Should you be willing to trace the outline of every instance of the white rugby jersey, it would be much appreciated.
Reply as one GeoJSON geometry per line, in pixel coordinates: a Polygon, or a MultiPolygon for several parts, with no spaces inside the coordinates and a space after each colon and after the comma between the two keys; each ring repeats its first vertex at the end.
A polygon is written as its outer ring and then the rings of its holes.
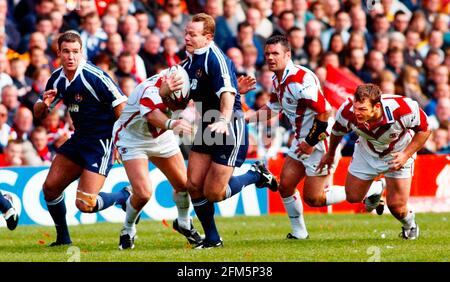
{"type": "Polygon", "coordinates": [[[358,123],[353,111],[353,101],[349,98],[339,109],[336,116],[336,121],[331,132],[337,136],[342,136],[351,131],[355,131],[359,136],[359,144],[370,154],[375,157],[383,158],[392,152],[396,152],[404,150],[411,141],[413,132],[426,131],[428,128],[427,116],[417,103],[409,98],[396,95],[384,94],[380,97],[383,111],[383,118],[379,123],[372,125],[358,123]]]}
{"type": "MultiPolygon", "coordinates": [[[[287,65],[283,74],[281,82],[280,83],[274,74],[273,85],[270,101],[267,106],[273,111],[279,112],[282,111],[288,118],[295,132],[295,136],[297,140],[302,140],[307,136],[311,128],[316,115],[327,111],[331,109],[330,105],[323,95],[318,78],[312,71],[304,67],[294,64],[291,59],[287,65]]],[[[321,148],[323,152],[328,150],[327,140],[317,143],[316,148],[321,148]]],[[[329,135],[331,124],[329,120],[329,128],[326,130],[329,135]]]]}
{"type": "Polygon", "coordinates": [[[168,107],[163,102],[159,94],[159,90],[162,82],[161,76],[157,74],[140,83],[128,98],[128,101],[115,125],[114,140],[115,144],[123,134],[126,134],[127,139],[138,139],[144,142],[156,138],[165,132],[166,130],[152,126],[145,117],[146,114],[158,109],[164,113],[168,113],[168,107]]]}

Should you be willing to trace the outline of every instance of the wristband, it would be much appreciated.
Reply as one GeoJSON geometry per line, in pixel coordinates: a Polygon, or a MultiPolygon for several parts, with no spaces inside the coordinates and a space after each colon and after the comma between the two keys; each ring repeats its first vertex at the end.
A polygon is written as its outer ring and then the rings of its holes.
{"type": "Polygon", "coordinates": [[[310,131],[305,139],[305,142],[309,144],[311,146],[315,146],[318,142],[323,140],[327,138],[327,134],[326,131],[328,124],[328,122],[324,122],[317,119],[314,119],[313,125],[310,130],[310,131]]]}
{"type": "Polygon", "coordinates": [[[165,129],[169,130],[173,129],[173,122],[176,120],[171,119],[167,119],[165,123],[165,129]]]}

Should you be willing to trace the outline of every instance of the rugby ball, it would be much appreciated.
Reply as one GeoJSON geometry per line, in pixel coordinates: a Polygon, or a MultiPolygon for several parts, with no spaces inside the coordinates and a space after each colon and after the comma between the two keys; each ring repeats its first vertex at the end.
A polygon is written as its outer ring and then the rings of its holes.
{"type": "Polygon", "coordinates": [[[182,66],[178,65],[177,65],[170,67],[166,75],[169,77],[175,72],[177,76],[181,77],[183,81],[183,85],[181,90],[179,90],[175,91],[170,94],[170,98],[175,101],[180,102],[187,102],[189,98],[190,86],[190,81],[189,77],[187,73],[182,66]]]}

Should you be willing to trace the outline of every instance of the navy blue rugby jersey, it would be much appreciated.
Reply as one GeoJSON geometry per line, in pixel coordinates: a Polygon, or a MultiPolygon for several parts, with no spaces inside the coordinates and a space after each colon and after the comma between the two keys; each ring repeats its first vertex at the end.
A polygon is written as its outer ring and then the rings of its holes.
{"type": "Polygon", "coordinates": [[[107,74],[100,69],[89,62],[82,60],[79,65],[71,83],[66,77],[61,67],[54,71],[47,83],[46,90],[57,89],[57,96],[50,106],[50,110],[54,108],[58,102],[62,100],[67,107],[74,124],[75,130],[74,135],[81,137],[87,137],[97,139],[111,137],[115,118],[113,108],[123,102],[127,100],[127,98],[107,74]]]}
{"type": "Polygon", "coordinates": [[[242,111],[236,75],[236,70],[234,65],[230,59],[220,50],[213,41],[209,46],[195,50],[193,54],[189,54],[187,59],[182,64],[189,76],[191,85],[190,96],[195,102],[201,102],[201,106],[202,114],[211,109],[220,110],[220,94],[226,91],[235,93],[235,100],[233,108],[234,114],[238,116],[242,115],[242,111]]]}

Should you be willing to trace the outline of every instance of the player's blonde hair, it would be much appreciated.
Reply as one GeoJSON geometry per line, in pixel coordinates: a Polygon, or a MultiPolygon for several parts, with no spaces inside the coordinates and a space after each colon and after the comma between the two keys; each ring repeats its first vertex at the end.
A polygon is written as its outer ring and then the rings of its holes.
{"type": "Polygon", "coordinates": [[[215,35],[215,21],[213,17],[205,13],[201,13],[194,15],[192,19],[192,22],[203,22],[203,35],[210,34],[213,36],[215,35]]]}

